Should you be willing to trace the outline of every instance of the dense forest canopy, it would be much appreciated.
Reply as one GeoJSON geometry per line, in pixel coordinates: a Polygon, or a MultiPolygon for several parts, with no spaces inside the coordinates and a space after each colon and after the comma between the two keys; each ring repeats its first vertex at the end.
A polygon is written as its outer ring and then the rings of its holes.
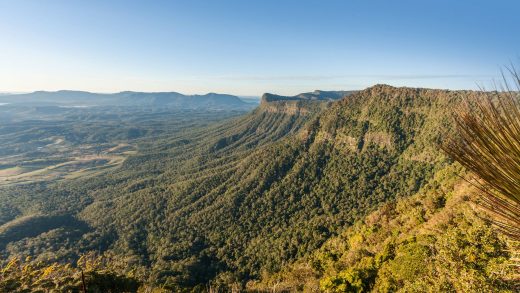
{"type": "MultiPolygon", "coordinates": [[[[89,175],[0,185],[0,249],[4,259],[33,257],[26,265],[39,261],[76,264],[83,254],[95,252],[100,256],[109,255],[123,265],[107,269],[125,286],[159,286],[168,290],[205,290],[210,286],[223,289],[272,290],[274,285],[289,290],[365,291],[370,290],[422,290],[435,283],[436,274],[445,278],[437,284],[439,290],[472,290],[479,284],[486,284],[490,290],[510,290],[511,276],[507,273],[493,275],[509,256],[504,251],[508,244],[472,212],[455,171],[461,170],[439,150],[439,144],[453,129],[450,112],[466,95],[481,95],[477,92],[403,88],[378,85],[359,92],[342,92],[343,99],[327,98],[328,92],[317,92],[299,97],[265,96],[259,107],[250,112],[171,114],[176,123],[170,123],[164,114],[157,122],[151,114],[133,137],[105,134],[106,141],[89,141],[93,145],[106,144],[99,152],[109,154],[115,147],[132,146],[131,152],[117,151],[120,160],[109,166],[79,169],[89,175]],[[466,271],[470,279],[453,282],[452,269],[466,271]],[[481,251],[472,251],[468,243],[482,241],[481,251]],[[423,281],[412,280],[415,275],[423,275],[423,281]],[[460,264],[455,258],[472,258],[460,264]],[[453,247],[464,251],[454,256],[453,247]]],[[[77,270],[59,267],[61,273],[77,276],[77,270]]],[[[14,137],[8,126],[0,129],[8,137],[14,137]]],[[[79,286],[79,279],[74,279],[72,286],[79,286]]],[[[13,275],[18,276],[24,272],[13,270],[13,275]]],[[[99,127],[96,132],[104,131],[111,128],[99,127]]],[[[50,129],[42,129],[45,136],[50,129]]],[[[14,146],[14,152],[23,146],[14,146]]]]}

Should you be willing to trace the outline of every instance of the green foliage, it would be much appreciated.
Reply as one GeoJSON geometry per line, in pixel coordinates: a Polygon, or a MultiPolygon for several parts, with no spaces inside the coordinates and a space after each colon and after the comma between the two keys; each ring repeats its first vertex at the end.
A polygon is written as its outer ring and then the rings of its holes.
{"type": "Polygon", "coordinates": [[[461,166],[452,165],[439,172],[415,195],[387,204],[365,218],[339,236],[328,240],[325,245],[311,255],[287,267],[279,274],[264,277],[262,282],[249,285],[253,289],[265,290],[272,287],[274,280],[288,291],[298,288],[309,288],[305,291],[312,291],[313,284],[319,280],[320,290],[328,292],[515,292],[517,281],[514,269],[509,262],[511,246],[484,221],[477,216],[466,200],[466,194],[473,189],[455,176],[461,166]],[[303,278],[297,277],[303,273],[309,277],[303,278]],[[421,214],[421,220],[417,219],[417,214],[421,214]],[[308,269],[301,271],[302,266],[308,269]]]}
{"type": "Polygon", "coordinates": [[[38,235],[25,234],[13,241],[7,241],[3,253],[12,256],[27,252],[41,259],[74,260],[87,251],[111,251],[129,266],[140,272],[139,279],[172,290],[199,290],[210,285],[227,290],[244,287],[248,281],[266,277],[273,286],[286,279],[283,269],[296,260],[312,256],[308,264],[300,264],[287,287],[299,290],[313,289],[366,291],[383,282],[381,271],[387,272],[389,286],[407,286],[411,274],[423,274],[420,264],[436,253],[424,248],[424,240],[410,232],[430,224],[433,216],[449,205],[451,191],[445,191],[446,185],[454,184],[453,168],[439,151],[436,143],[451,129],[446,111],[459,101],[464,92],[455,92],[375,86],[337,102],[299,101],[295,103],[280,101],[265,103],[249,114],[205,127],[188,127],[202,124],[183,116],[178,126],[161,121],[172,129],[150,135],[155,123],[152,116],[143,137],[134,142],[140,151],[129,157],[118,167],[96,175],[66,180],[5,187],[0,190],[2,210],[16,211],[0,215],[8,227],[21,217],[69,215],[85,227],[79,230],[62,224],[38,231],[38,235]],[[411,265],[397,274],[400,266],[394,258],[411,265]],[[329,240],[346,230],[348,235],[340,240],[329,240]],[[421,193],[412,200],[402,199],[416,194],[420,189],[421,193]],[[364,218],[376,209],[370,218],[364,218]]]}
{"type": "Polygon", "coordinates": [[[372,283],[373,283],[377,273],[376,263],[372,257],[364,257],[353,267],[345,270],[334,276],[326,277],[320,281],[321,286],[319,287],[326,292],[368,292],[372,283]]]}
{"type": "Polygon", "coordinates": [[[516,90],[512,90],[505,77],[502,90],[488,93],[484,98],[480,97],[470,96],[466,107],[456,112],[455,119],[457,132],[446,141],[443,148],[451,157],[469,170],[476,179],[474,184],[479,187],[479,193],[481,197],[479,203],[492,217],[494,224],[516,241],[520,240],[520,120],[520,104],[519,100],[520,76],[513,67],[509,71],[516,90]]]}
{"type": "Polygon", "coordinates": [[[107,266],[107,261],[113,264],[114,258],[106,258],[102,256],[97,256],[93,254],[89,254],[81,257],[78,262],[78,266],[74,267],[69,264],[37,262],[27,258],[24,262],[17,258],[13,258],[0,268],[1,277],[0,280],[0,292],[79,292],[83,290],[83,286],[87,287],[87,292],[137,292],[140,286],[140,284],[134,276],[122,274],[107,266]],[[82,272],[84,277],[84,284],[82,277],[82,272]]]}

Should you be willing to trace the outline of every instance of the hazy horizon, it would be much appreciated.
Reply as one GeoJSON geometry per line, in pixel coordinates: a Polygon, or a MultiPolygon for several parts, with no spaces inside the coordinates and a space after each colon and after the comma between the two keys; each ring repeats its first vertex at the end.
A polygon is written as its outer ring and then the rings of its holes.
{"type": "MultiPolygon", "coordinates": [[[[304,93],[308,93],[316,91],[360,91],[381,84],[393,86],[395,87],[412,88],[412,87],[404,85],[394,85],[387,83],[379,83],[356,89],[345,88],[329,89],[317,89],[305,91],[298,91],[283,94],[271,91],[264,92],[257,95],[247,95],[237,94],[230,92],[200,92],[188,93],[175,90],[153,91],[125,90],[111,92],[111,91],[104,92],[84,90],[71,89],[41,90],[42,89],[24,92],[4,91],[0,91],[0,95],[18,95],[29,94],[39,92],[49,92],[49,93],[65,91],[76,92],[85,92],[95,94],[107,94],[105,95],[117,94],[125,92],[148,93],[177,93],[188,96],[193,95],[221,94],[226,95],[232,95],[244,99],[260,99],[263,94],[271,94],[287,96],[295,96],[304,93]]],[[[462,88],[460,89],[439,88],[427,87],[418,87],[416,88],[449,90],[480,90],[479,86],[477,83],[475,88],[467,89],[462,88]]]]}

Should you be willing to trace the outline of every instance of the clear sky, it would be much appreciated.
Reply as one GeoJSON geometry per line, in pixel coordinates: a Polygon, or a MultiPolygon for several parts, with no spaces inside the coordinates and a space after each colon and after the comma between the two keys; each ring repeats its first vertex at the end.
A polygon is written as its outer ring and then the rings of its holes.
{"type": "Polygon", "coordinates": [[[221,92],[242,95],[260,95],[264,92],[291,94],[318,89],[360,89],[377,83],[453,89],[475,88],[477,83],[485,83],[497,75],[500,67],[510,62],[519,63],[520,45],[519,0],[502,1],[456,0],[415,1],[385,0],[378,1],[276,0],[139,1],[79,0],[0,0],[0,91],[24,91],[70,89],[100,92],[135,91],[177,91],[185,93],[221,92]]]}

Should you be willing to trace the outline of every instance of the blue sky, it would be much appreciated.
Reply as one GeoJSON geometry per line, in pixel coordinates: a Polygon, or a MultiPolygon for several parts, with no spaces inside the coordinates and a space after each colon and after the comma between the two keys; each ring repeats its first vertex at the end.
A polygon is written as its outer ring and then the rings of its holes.
{"type": "Polygon", "coordinates": [[[360,89],[378,83],[407,86],[460,89],[487,83],[498,74],[500,66],[520,61],[520,26],[517,21],[520,1],[398,1],[335,1],[319,0],[197,1],[149,1],[45,0],[0,0],[0,91],[22,91],[72,89],[100,92],[134,91],[176,91],[188,93],[222,92],[243,95],[260,95],[264,92],[291,94],[318,89],[360,89]]]}

